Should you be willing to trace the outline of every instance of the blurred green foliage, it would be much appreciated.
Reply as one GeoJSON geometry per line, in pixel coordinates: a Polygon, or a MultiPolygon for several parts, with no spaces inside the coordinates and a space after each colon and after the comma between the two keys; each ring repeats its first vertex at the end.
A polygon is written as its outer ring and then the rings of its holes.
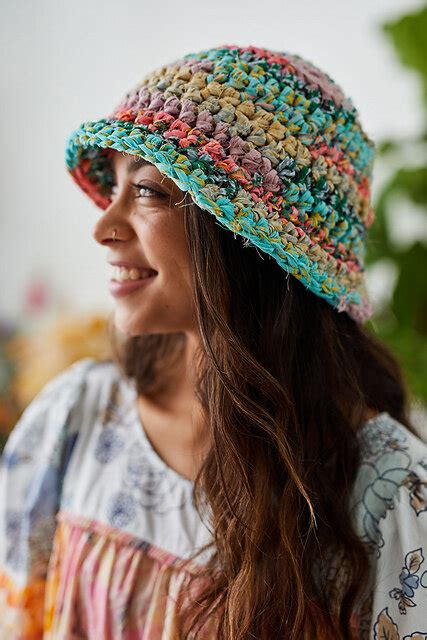
{"type": "Polygon", "coordinates": [[[426,39],[427,19],[427,6],[425,6],[418,11],[402,17],[396,21],[386,23],[383,27],[384,32],[391,38],[400,61],[405,65],[415,70],[419,73],[422,84],[423,96],[424,104],[427,105],[427,59],[426,55],[427,49],[426,39]]]}
{"type": "MultiPolygon", "coordinates": [[[[395,169],[374,203],[376,218],[368,236],[366,263],[368,267],[384,257],[391,259],[397,268],[397,278],[390,304],[377,313],[366,325],[384,340],[398,358],[404,370],[412,394],[427,407],[427,245],[426,238],[418,238],[409,246],[402,248],[396,247],[392,240],[388,216],[395,198],[401,198],[414,204],[427,216],[427,138],[424,119],[423,129],[414,140],[385,139],[377,144],[377,162],[393,160],[395,169]],[[408,166],[407,157],[422,158],[417,164],[408,166]]],[[[420,97],[425,115],[427,111],[427,5],[419,10],[394,21],[382,25],[382,30],[390,40],[401,63],[416,72],[421,84],[420,97]]],[[[404,114],[404,97],[402,97],[403,109],[404,114]]]]}

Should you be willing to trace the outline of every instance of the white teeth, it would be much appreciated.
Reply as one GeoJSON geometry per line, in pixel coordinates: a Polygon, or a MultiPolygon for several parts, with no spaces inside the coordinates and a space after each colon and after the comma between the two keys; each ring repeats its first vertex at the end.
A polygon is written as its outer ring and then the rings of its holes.
{"type": "Polygon", "coordinates": [[[120,282],[127,280],[135,280],[142,279],[151,275],[152,275],[152,269],[142,269],[132,268],[128,269],[124,267],[113,267],[113,279],[120,282]]]}

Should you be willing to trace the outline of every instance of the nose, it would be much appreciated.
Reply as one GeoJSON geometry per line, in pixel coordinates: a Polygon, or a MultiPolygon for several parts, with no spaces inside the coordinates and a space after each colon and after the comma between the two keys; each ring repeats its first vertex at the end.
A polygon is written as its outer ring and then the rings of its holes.
{"type": "Polygon", "coordinates": [[[101,245],[108,246],[110,242],[122,241],[130,238],[132,234],[131,226],[125,222],[124,208],[120,203],[118,199],[114,199],[109,205],[93,227],[92,234],[93,239],[101,245]],[[116,229],[115,240],[114,237],[114,229],[116,229]]]}

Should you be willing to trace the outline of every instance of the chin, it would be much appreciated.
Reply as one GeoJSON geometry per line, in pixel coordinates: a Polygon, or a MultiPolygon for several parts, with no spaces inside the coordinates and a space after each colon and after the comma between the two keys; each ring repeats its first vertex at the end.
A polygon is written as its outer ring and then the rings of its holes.
{"type": "Polygon", "coordinates": [[[127,313],[121,313],[116,309],[114,316],[114,325],[116,329],[126,337],[134,337],[142,335],[147,333],[151,333],[146,323],[136,318],[132,319],[127,313]]]}
{"type": "Polygon", "coordinates": [[[125,337],[136,337],[144,335],[165,333],[168,332],[165,328],[164,331],[158,323],[151,323],[146,320],[135,318],[133,319],[126,313],[121,314],[116,311],[114,318],[114,327],[125,337]]]}
{"type": "Polygon", "coordinates": [[[123,325],[120,323],[115,323],[116,329],[122,334],[127,337],[136,337],[148,334],[155,333],[154,331],[140,326],[127,325],[123,325]]]}
{"type": "Polygon", "coordinates": [[[169,309],[166,314],[163,309],[153,308],[149,314],[138,313],[127,308],[119,306],[115,307],[113,320],[115,328],[125,337],[136,337],[144,335],[157,334],[173,334],[185,332],[187,327],[192,327],[193,318],[186,315],[180,316],[178,310],[172,311],[169,309]],[[172,318],[175,321],[171,322],[172,318]]]}

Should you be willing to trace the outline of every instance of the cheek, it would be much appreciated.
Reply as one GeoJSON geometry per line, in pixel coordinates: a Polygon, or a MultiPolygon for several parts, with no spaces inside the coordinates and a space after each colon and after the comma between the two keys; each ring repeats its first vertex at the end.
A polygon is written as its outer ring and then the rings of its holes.
{"type": "Polygon", "coordinates": [[[153,267],[161,271],[167,272],[169,276],[173,275],[175,280],[178,278],[183,279],[188,283],[190,282],[189,276],[190,272],[190,257],[188,251],[184,229],[182,225],[176,224],[172,224],[171,217],[165,217],[146,227],[141,238],[142,249],[145,253],[147,259],[153,267]]]}

